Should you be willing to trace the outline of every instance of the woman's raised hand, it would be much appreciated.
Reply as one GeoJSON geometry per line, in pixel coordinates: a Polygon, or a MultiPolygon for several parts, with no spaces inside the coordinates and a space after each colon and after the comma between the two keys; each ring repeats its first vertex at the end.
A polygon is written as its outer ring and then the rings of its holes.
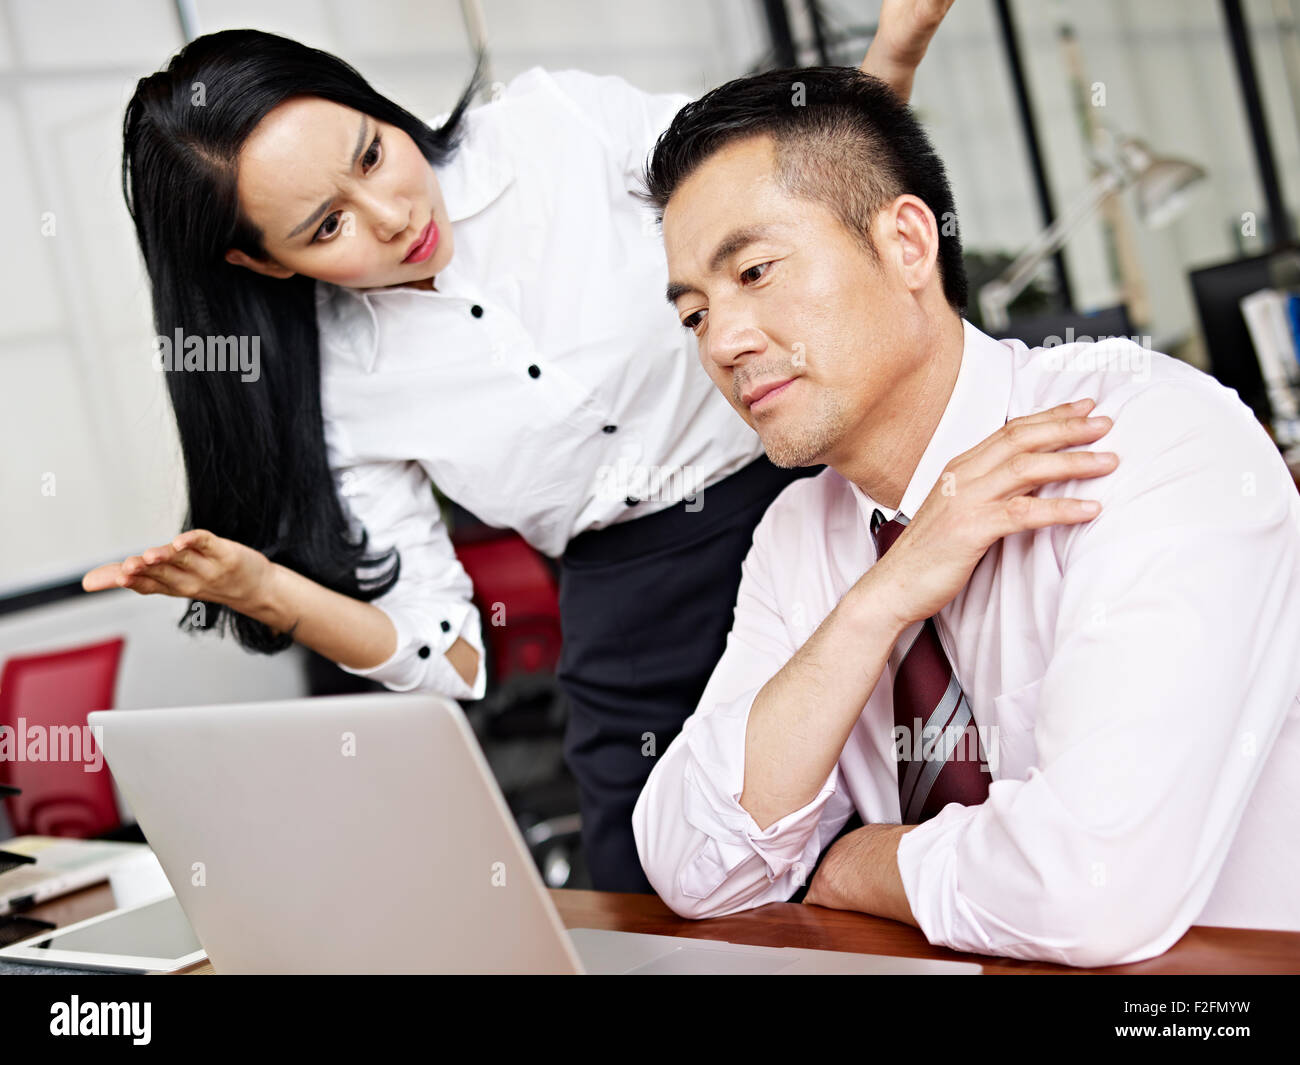
{"type": "Polygon", "coordinates": [[[904,101],[909,100],[915,72],[940,24],[953,4],[953,0],[883,0],[878,27],[860,68],[863,72],[880,78],[892,87],[904,101]]]}
{"type": "Polygon", "coordinates": [[[952,460],[897,540],[867,573],[888,582],[890,607],[904,625],[932,616],[956,596],[992,543],[1014,533],[1057,524],[1079,524],[1090,520],[1101,511],[1097,501],[1033,495],[1033,491],[1046,483],[1102,476],[1116,469],[1119,459],[1114,452],[1062,451],[1058,449],[1095,442],[1113,426],[1110,417],[1085,417],[1095,404],[1090,398],[1011,420],[971,449],[952,460]]]}
{"type": "Polygon", "coordinates": [[[202,528],[179,533],[170,543],[148,549],[121,562],[99,566],[83,577],[82,586],[87,592],[117,587],[127,588],[142,594],[162,594],[224,604],[238,610],[256,602],[270,578],[273,565],[263,554],[238,542],[220,537],[202,528]]]}

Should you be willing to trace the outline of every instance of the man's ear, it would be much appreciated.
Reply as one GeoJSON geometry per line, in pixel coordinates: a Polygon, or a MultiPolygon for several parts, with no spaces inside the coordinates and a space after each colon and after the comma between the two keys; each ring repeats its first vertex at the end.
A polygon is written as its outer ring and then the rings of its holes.
{"type": "Polygon", "coordinates": [[[920,293],[935,275],[940,237],[935,217],[924,201],[911,194],[903,194],[884,212],[892,221],[890,236],[897,256],[896,262],[905,283],[910,291],[920,293]]]}
{"type": "Polygon", "coordinates": [[[230,249],[225,254],[225,260],[234,265],[243,266],[263,275],[282,279],[294,276],[295,271],[272,260],[257,260],[238,250],[230,249]]]}

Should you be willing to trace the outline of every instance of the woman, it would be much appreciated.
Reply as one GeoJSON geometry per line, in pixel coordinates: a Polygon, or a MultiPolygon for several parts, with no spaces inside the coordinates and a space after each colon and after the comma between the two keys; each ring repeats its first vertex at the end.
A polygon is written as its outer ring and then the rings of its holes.
{"type": "MultiPolygon", "coordinates": [[[[190,500],[185,532],[170,542],[87,574],[84,585],[190,598],[190,627],[231,631],[246,648],[270,654],[297,642],[394,690],[434,690],[463,699],[481,698],[486,683],[479,615],[436,508],[429,482],[490,524],[514,528],[545,555],[561,556],[562,684],[571,705],[565,753],[581,789],[584,846],[596,888],[648,892],[631,833],[630,813],[651,766],[692,711],[725,642],[744,555],[762,510],[791,479],[818,469],[778,470],[699,367],[687,334],[663,299],[666,277],[660,240],[636,192],[647,150],[687,97],[645,95],[616,78],[530,69],[489,105],[469,110],[477,75],[443,123],[430,127],[375,91],[343,60],[275,35],[237,29],[200,37],[138,86],[124,118],[123,186],[152,286],[155,323],[183,450],[190,500]],[[204,355],[243,340],[257,365],[234,374],[204,355]]],[[[949,3],[891,3],[865,64],[907,95],[913,70],[949,3]]]]}

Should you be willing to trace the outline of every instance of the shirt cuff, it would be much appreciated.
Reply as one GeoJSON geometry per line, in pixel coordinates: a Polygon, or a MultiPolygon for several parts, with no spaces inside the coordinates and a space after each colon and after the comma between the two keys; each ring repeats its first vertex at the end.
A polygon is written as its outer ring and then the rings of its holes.
{"type": "Polygon", "coordinates": [[[1049,954],[1046,947],[1033,945],[1021,930],[1010,927],[974,905],[962,894],[958,870],[959,850],[975,819],[986,813],[985,804],[1012,801],[1011,791],[1024,785],[1019,781],[992,782],[986,803],[968,807],[951,802],[934,817],[901,835],[897,850],[897,866],[909,905],[918,926],[930,943],[979,954],[1045,958],[1072,964],[1065,956],[1049,954]],[[999,786],[1010,790],[999,797],[999,786]]]}
{"type": "Polygon", "coordinates": [[[375,666],[362,669],[339,665],[346,672],[380,682],[393,691],[435,691],[457,699],[471,701],[483,698],[486,688],[485,658],[478,610],[471,602],[447,601],[415,608],[376,600],[371,603],[389,617],[397,633],[397,647],[387,660],[375,666]],[[468,685],[444,655],[458,637],[466,640],[479,654],[474,685],[468,685]]]}

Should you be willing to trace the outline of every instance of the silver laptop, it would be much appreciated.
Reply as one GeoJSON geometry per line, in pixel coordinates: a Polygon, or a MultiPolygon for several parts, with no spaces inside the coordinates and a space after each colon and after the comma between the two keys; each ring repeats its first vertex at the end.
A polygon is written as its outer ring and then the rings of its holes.
{"type": "Polygon", "coordinates": [[[564,927],[459,705],[437,695],[378,693],[248,704],[91,713],[109,765],[217,973],[979,973],[978,964],[733,944],[683,938],[564,927]]]}

